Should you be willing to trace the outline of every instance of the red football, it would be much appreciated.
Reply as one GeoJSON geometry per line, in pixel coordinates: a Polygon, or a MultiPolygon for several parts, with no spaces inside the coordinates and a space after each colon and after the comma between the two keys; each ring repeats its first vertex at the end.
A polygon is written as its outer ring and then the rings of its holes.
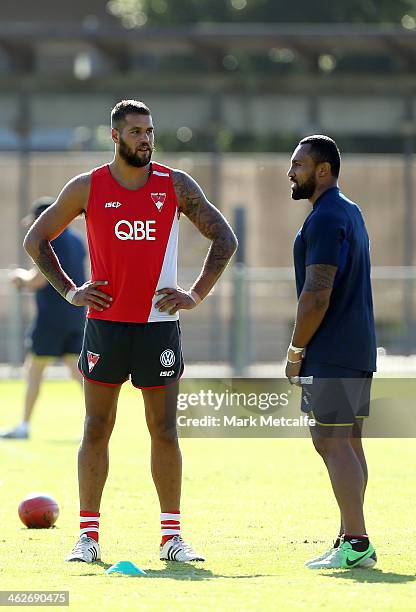
{"type": "Polygon", "coordinates": [[[54,525],[59,515],[59,508],[57,503],[51,496],[40,493],[31,493],[25,497],[20,504],[18,509],[18,513],[21,520],[28,528],[49,528],[54,525]]]}

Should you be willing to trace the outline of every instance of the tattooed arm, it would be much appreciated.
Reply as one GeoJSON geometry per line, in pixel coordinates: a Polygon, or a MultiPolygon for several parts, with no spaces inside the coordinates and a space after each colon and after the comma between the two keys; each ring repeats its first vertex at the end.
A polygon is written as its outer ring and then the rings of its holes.
{"type": "Polygon", "coordinates": [[[337,269],[337,266],[322,264],[314,264],[306,267],[306,277],[304,286],[298,302],[296,322],[292,340],[292,344],[297,347],[305,347],[316,332],[321,324],[329,305],[330,298],[337,269]]]}
{"type": "Polygon", "coordinates": [[[49,282],[63,297],[71,296],[71,303],[78,306],[88,305],[98,310],[102,310],[109,305],[107,301],[112,299],[95,288],[99,285],[106,284],[106,281],[87,282],[80,288],[76,287],[74,283],[63,270],[57,257],[50,243],[63,231],[72,220],[86,210],[90,186],[90,174],[84,174],[74,178],[65,186],[54,204],[47,208],[31,227],[24,240],[24,248],[49,282]]]}
{"type": "MultiPolygon", "coordinates": [[[[306,277],[304,286],[298,302],[296,321],[291,343],[295,347],[304,348],[309,343],[321,324],[328,308],[332,291],[334,281],[337,270],[337,266],[322,264],[314,264],[306,267],[306,277]]],[[[287,363],[286,374],[289,377],[298,376],[301,367],[302,353],[298,353],[288,350],[288,360],[298,362],[294,364],[287,363]]]]}
{"type": "Polygon", "coordinates": [[[193,307],[202,299],[206,297],[228,264],[237,247],[237,240],[233,231],[224,217],[217,208],[210,203],[200,187],[194,179],[184,172],[175,169],[173,176],[173,182],[178,201],[179,209],[197,228],[201,234],[212,241],[200,274],[189,292],[170,288],[160,289],[156,294],[166,294],[156,305],[161,311],[167,311],[171,314],[175,314],[180,308],[188,309],[193,307]]]}

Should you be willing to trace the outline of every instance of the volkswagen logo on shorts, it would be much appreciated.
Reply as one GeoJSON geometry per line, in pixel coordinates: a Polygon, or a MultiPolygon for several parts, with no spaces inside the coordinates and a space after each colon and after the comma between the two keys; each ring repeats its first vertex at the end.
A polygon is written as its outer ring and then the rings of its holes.
{"type": "Polygon", "coordinates": [[[170,367],[174,365],[175,361],[175,356],[174,352],[170,349],[166,349],[161,353],[160,357],[160,361],[163,367],[170,367]]]}

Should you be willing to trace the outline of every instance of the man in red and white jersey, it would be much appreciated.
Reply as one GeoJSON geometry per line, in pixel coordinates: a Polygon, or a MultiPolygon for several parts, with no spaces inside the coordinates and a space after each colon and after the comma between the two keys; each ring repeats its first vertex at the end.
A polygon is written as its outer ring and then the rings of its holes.
{"type": "Polygon", "coordinates": [[[162,560],[185,561],[205,560],[180,537],[181,454],[178,443],[176,425],[178,382],[183,370],[178,311],[193,309],[206,297],[226,267],[237,246],[235,235],[222,214],[208,201],[199,185],[188,174],[151,161],[154,145],[154,130],[150,110],[143,102],[123,99],[111,112],[112,138],[115,144],[115,156],[110,163],[74,178],[64,187],[55,203],[46,210],[28,232],[23,246],[55,289],[75,306],[89,306],[79,367],[83,375],[86,410],[84,433],[79,452],[80,538],[67,560],[90,562],[100,559],[98,540],[101,498],[108,471],[108,444],[116,418],[117,404],[121,385],[130,377],[133,385],[142,390],[147,424],[151,438],[151,469],[160,504],[162,538],[159,555],[162,560]],[[78,288],[65,273],[50,244],[74,218],[85,213],[92,274],[91,280],[78,288]],[[177,286],[177,245],[179,216],[182,212],[212,243],[200,274],[190,289],[186,291],[177,286]]]}

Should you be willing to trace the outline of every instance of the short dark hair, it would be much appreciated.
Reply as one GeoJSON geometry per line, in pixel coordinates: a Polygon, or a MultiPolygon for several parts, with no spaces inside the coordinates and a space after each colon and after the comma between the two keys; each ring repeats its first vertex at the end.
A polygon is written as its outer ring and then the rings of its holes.
{"type": "Polygon", "coordinates": [[[33,204],[31,209],[31,213],[35,220],[50,206],[55,202],[55,198],[48,196],[42,196],[36,200],[33,204]]]}
{"type": "Polygon", "coordinates": [[[125,121],[126,115],[131,114],[140,114],[150,116],[151,114],[150,109],[141,101],[131,99],[127,100],[122,100],[115,105],[111,112],[111,126],[118,129],[120,128],[122,123],[125,121]]]}
{"type": "Polygon", "coordinates": [[[337,145],[334,140],[327,136],[323,135],[312,135],[302,139],[299,143],[299,145],[309,144],[310,146],[309,154],[313,159],[316,164],[327,162],[331,165],[331,173],[333,177],[338,178],[340,170],[340,161],[341,163],[340,153],[337,145]]]}

